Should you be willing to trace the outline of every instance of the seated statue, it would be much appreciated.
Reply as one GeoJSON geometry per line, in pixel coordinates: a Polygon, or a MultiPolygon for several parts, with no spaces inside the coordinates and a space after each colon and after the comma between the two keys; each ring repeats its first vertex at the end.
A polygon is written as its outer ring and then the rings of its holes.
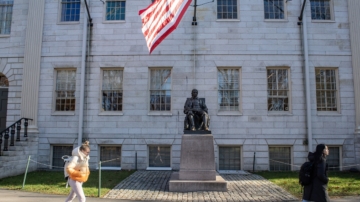
{"type": "Polygon", "coordinates": [[[184,124],[184,130],[192,130],[190,131],[202,130],[209,131],[209,126],[210,118],[208,114],[208,110],[205,103],[205,99],[196,97],[198,96],[198,90],[193,88],[192,93],[191,92],[192,97],[187,99],[185,104],[184,107],[184,114],[186,114],[184,124]]]}

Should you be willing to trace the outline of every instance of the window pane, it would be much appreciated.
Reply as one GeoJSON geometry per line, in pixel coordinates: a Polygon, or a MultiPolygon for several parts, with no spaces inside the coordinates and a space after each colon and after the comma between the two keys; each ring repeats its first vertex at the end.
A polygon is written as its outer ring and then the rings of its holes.
{"type": "Polygon", "coordinates": [[[240,151],[240,147],[219,147],[219,170],[241,170],[240,164],[241,165],[240,151]]]}
{"type": "Polygon", "coordinates": [[[54,166],[53,169],[64,169],[61,167],[64,167],[64,161],[61,157],[65,155],[71,156],[72,154],[72,152],[73,146],[53,146],[52,166],[54,166]]]}
{"type": "Polygon", "coordinates": [[[150,70],[150,110],[153,111],[170,111],[171,109],[171,70],[169,69],[153,69],[155,70],[150,70]]]}
{"type": "Polygon", "coordinates": [[[267,69],[268,87],[268,111],[289,111],[289,100],[288,96],[289,94],[288,73],[288,69],[267,69]]]}
{"type": "Polygon", "coordinates": [[[291,151],[290,147],[269,147],[270,167],[270,171],[290,171],[291,169],[291,156],[290,151],[291,151]]]}
{"type": "Polygon", "coordinates": [[[311,15],[312,19],[317,20],[331,20],[331,9],[330,0],[310,0],[311,6],[311,15]]]}
{"type": "Polygon", "coordinates": [[[336,87],[336,74],[335,70],[323,69],[318,68],[315,70],[316,82],[316,89],[317,107],[317,111],[337,111],[337,92],[338,94],[336,87]]]}
{"type": "Polygon", "coordinates": [[[6,35],[10,34],[11,28],[12,15],[13,7],[13,0],[1,0],[0,3],[0,34],[4,34],[6,35]]]}
{"type": "Polygon", "coordinates": [[[171,157],[170,156],[171,147],[169,146],[149,146],[149,167],[171,167],[170,162],[171,157]]]}
{"type": "Polygon", "coordinates": [[[220,19],[237,19],[237,0],[217,0],[217,18],[220,19]]]}
{"type": "Polygon", "coordinates": [[[329,156],[328,154],[327,159],[326,161],[328,165],[328,169],[330,170],[334,170],[339,171],[340,169],[340,148],[338,147],[328,147],[329,151],[329,156]]]}
{"type": "Polygon", "coordinates": [[[125,20],[125,1],[107,1],[106,4],[106,20],[110,21],[113,20],[125,20]]]}
{"type": "Polygon", "coordinates": [[[56,84],[56,88],[55,92],[56,96],[56,106],[55,110],[58,111],[74,111],[75,109],[75,98],[76,78],[76,71],[74,70],[59,70],[57,71],[56,84]]]}
{"type": "Polygon", "coordinates": [[[104,167],[121,167],[121,147],[119,146],[101,146],[100,149],[100,160],[102,163],[101,165],[104,167]]]}
{"type": "Polygon", "coordinates": [[[62,0],[61,5],[62,3],[61,20],[62,21],[64,22],[69,21],[79,21],[80,15],[80,0],[62,0]]]}
{"type": "Polygon", "coordinates": [[[104,70],[103,72],[102,89],[102,107],[103,111],[122,111],[122,105],[123,93],[122,89],[123,77],[123,71],[121,70],[104,70]]]}
{"type": "Polygon", "coordinates": [[[240,92],[239,87],[240,89],[239,80],[239,69],[219,69],[218,72],[218,98],[219,110],[230,111],[235,111],[239,110],[239,98],[240,92]]]}
{"type": "Polygon", "coordinates": [[[264,7],[265,19],[284,19],[284,0],[264,0],[264,7]]]}

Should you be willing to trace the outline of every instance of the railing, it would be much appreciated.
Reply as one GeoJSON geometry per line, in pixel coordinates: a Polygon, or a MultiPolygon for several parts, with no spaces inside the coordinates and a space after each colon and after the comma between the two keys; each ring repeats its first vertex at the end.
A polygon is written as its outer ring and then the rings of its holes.
{"type": "MultiPolygon", "coordinates": [[[[22,120],[24,120],[24,137],[27,137],[28,121],[33,119],[27,118],[22,118],[17,121],[2,131],[0,133],[0,151],[1,151],[2,141],[3,143],[3,135],[4,137],[4,147],[3,151],[8,151],[9,141],[9,137],[10,139],[10,146],[14,146],[15,144],[15,129],[16,131],[16,141],[20,141],[20,135],[22,120]],[[9,134],[10,131],[10,136],[9,134]]],[[[0,157],[1,156],[1,152],[0,152],[0,157]]]]}

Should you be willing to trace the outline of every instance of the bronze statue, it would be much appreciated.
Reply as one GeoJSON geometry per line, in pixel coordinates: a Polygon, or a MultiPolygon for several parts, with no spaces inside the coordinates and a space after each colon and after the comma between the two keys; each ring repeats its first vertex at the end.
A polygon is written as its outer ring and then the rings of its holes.
{"type": "Polygon", "coordinates": [[[192,93],[191,92],[192,97],[187,99],[184,106],[184,114],[186,114],[185,120],[184,123],[184,130],[192,130],[190,131],[202,130],[209,131],[209,126],[210,118],[208,114],[208,109],[205,103],[205,99],[203,98],[198,98],[198,90],[193,88],[192,93]]]}

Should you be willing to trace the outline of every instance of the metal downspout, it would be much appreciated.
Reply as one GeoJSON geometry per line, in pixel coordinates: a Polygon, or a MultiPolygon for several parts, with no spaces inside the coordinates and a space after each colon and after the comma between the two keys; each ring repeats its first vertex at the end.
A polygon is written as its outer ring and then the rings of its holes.
{"type": "MultiPolygon", "coordinates": [[[[313,145],[312,136],[311,107],[310,83],[309,62],[308,44],[307,31],[307,26],[306,11],[303,11],[302,24],[302,30],[303,46],[305,65],[305,82],[306,102],[306,107],[307,127],[307,131],[308,147],[308,151],[310,152],[314,151],[312,149],[313,145]]],[[[304,0],[303,4],[305,4],[303,8],[306,8],[306,0],[304,0]]]]}
{"type": "MultiPolygon", "coordinates": [[[[84,18],[82,47],[81,66],[81,76],[80,95],[80,102],[79,115],[78,134],[78,145],[79,147],[82,143],[83,131],[83,125],[84,105],[84,101],[85,81],[85,75],[86,55],[86,51],[88,23],[88,17],[86,13],[86,11],[84,11],[84,18]]],[[[84,6],[83,6],[85,9],[85,3],[83,0],[84,6]]]]}

